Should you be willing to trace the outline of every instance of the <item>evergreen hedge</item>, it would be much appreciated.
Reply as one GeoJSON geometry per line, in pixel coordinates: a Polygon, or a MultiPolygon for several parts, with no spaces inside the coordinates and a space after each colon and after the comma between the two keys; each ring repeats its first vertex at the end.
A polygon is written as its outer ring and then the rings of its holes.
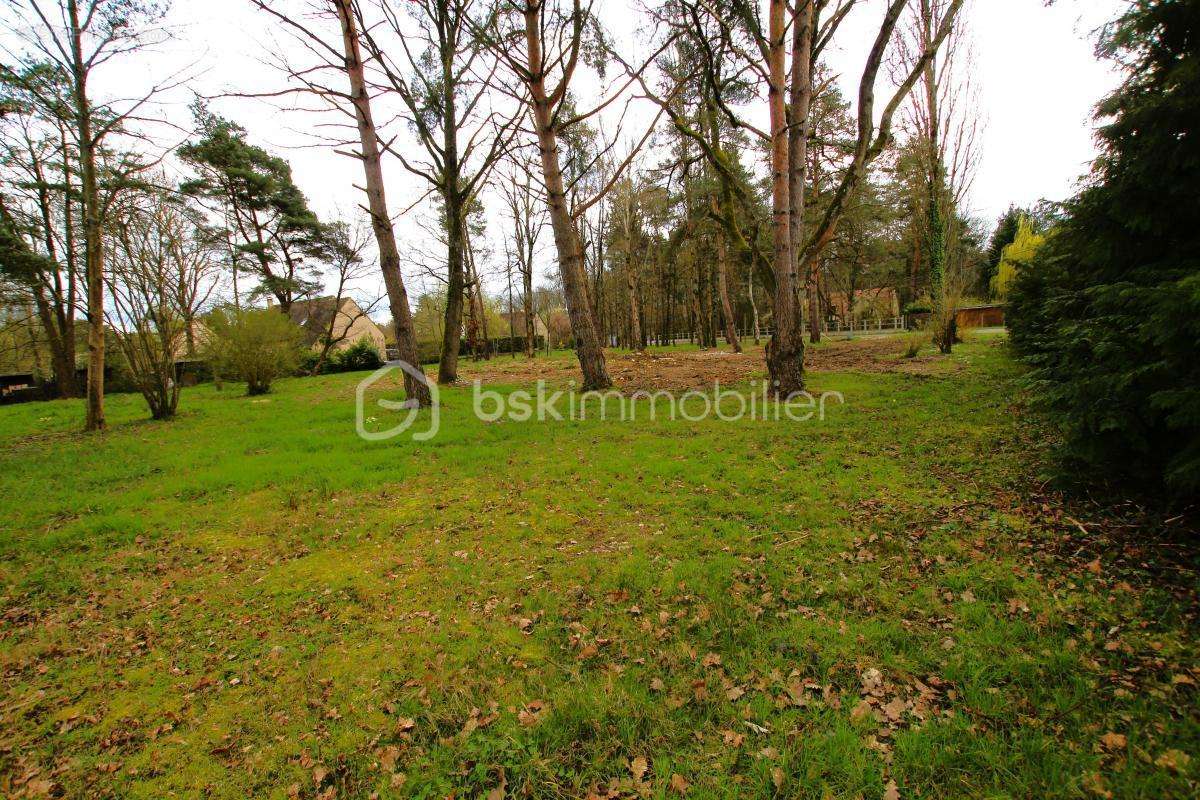
{"type": "Polygon", "coordinates": [[[1033,368],[1030,378],[1038,404],[1064,432],[1064,463],[1078,478],[1116,480],[1188,501],[1200,494],[1200,199],[1200,0],[1138,0],[1104,32],[1101,50],[1125,69],[1124,84],[1098,106],[1101,152],[1086,188],[1063,207],[1061,217],[1037,255],[1017,273],[1009,299],[1008,319],[1016,353],[1033,368]]]}

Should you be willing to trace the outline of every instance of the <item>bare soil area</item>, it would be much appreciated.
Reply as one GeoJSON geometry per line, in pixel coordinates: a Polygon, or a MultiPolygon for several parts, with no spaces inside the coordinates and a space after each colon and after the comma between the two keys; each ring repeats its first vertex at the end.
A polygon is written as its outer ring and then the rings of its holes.
{"type": "MultiPolygon", "coordinates": [[[[750,346],[741,355],[725,349],[698,351],[653,351],[645,353],[608,352],[608,368],[616,386],[625,391],[650,390],[680,390],[710,386],[716,381],[729,385],[760,379],[766,376],[763,347],[750,346]]],[[[944,374],[961,369],[961,363],[938,355],[927,348],[914,359],[903,358],[906,342],[901,337],[876,337],[829,342],[806,352],[806,369],[815,372],[866,372],[871,373],[944,374]]],[[[540,379],[556,384],[578,380],[578,365],[572,357],[548,360],[542,357],[531,360],[501,356],[485,362],[464,362],[463,378],[468,381],[479,379],[485,383],[531,383],[540,379]]]]}

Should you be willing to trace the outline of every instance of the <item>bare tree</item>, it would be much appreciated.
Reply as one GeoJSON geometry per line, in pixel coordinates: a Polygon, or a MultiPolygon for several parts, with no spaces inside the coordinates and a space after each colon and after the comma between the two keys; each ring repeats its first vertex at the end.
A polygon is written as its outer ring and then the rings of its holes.
{"type": "MultiPolygon", "coordinates": [[[[585,390],[603,390],[611,385],[587,283],[584,250],[578,223],[584,214],[608,194],[648,139],[661,115],[661,110],[624,160],[613,169],[608,181],[583,198],[576,196],[572,203],[572,189],[589,171],[585,165],[569,183],[564,176],[560,144],[574,126],[579,126],[619,100],[626,90],[671,42],[667,42],[627,80],[591,109],[580,111],[574,105],[570,87],[588,53],[608,51],[590,4],[585,8],[579,0],[504,0],[487,33],[490,47],[517,79],[524,92],[511,94],[514,99],[527,105],[540,156],[541,175],[558,257],[560,277],[585,390]]],[[[608,155],[607,147],[596,154],[593,164],[608,155]]],[[[611,142],[621,141],[620,129],[611,142]]]]}
{"type": "MultiPolygon", "coordinates": [[[[811,104],[821,87],[814,85],[815,63],[857,3],[852,0],[799,0],[791,7],[783,0],[769,0],[765,21],[758,3],[744,0],[718,5],[706,0],[677,0],[682,13],[670,22],[687,29],[704,83],[724,118],[733,126],[753,134],[770,146],[772,213],[772,317],[775,331],[766,351],[774,391],[784,397],[803,389],[804,344],[798,291],[802,281],[810,284],[819,258],[834,236],[848,198],[892,141],[892,119],[947,36],[964,0],[950,0],[943,24],[936,29],[910,70],[898,83],[876,120],[875,84],[902,12],[912,0],[889,0],[859,79],[856,143],[821,217],[809,221],[804,189],[811,104]],[[740,90],[741,78],[755,78],[766,89],[770,123],[768,130],[762,130],[736,112],[730,90],[740,90]],[[733,81],[728,75],[727,61],[736,61],[733,81]],[[791,69],[787,63],[789,31],[791,35],[791,69]]],[[[727,159],[696,131],[690,133],[717,172],[728,171],[727,159]]],[[[672,115],[678,127],[687,121],[672,115]]]]}
{"type": "Polygon", "coordinates": [[[6,52],[20,69],[6,71],[47,108],[63,108],[62,98],[48,95],[45,86],[22,80],[35,66],[46,65],[55,72],[67,92],[66,113],[78,163],[80,202],[83,218],[83,240],[88,328],[87,431],[102,430],[106,425],[104,409],[104,376],[105,354],[104,318],[105,222],[120,187],[131,175],[149,166],[128,158],[115,167],[106,187],[101,185],[100,155],[110,137],[131,134],[130,124],[148,122],[145,112],[156,96],[178,84],[179,75],[168,76],[138,97],[99,101],[93,97],[93,80],[98,70],[123,56],[141,54],[150,46],[163,40],[166,34],[158,24],[165,12],[165,5],[147,0],[16,0],[8,4],[2,23],[21,48],[6,52]]]}
{"type": "MultiPolygon", "coordinates": [[[[961,260],[951,265],[952,243],[962,238],[961,209],[974,178],[978,162],[977,137],[979,125],[977,92],[971,78],[973,63],[965,22],[951,18],[952,28],[942,55],[928,60],[921,71],[920,90],[911,94],[903,120],[921,164],[925,187],[917,209],[924,224],[923,236],[915,242],[924,249],[929,272],[934,342],[943,353],[950,353],[956,336],[955,319],[959,279],[947,280],[947,272],[962,270],[961,260]]],[[[892,71],[900,75],[910,71],[952,11],[950,0],[917,0],[898,35],[892,71]]]]}
{"type": "Polygon", "coordinates": [[[109,328],[154,419],[168,419],[176,414],[179,397],[176,362],[188,352],[193,322],[217,285],[219,266],[213,241],[205,239],[189,212],[159,193],[131,195],[113,210],[108,248],[110,269],[104,274],[112,304],[106,313],[109,328]]]}
{"type": "Polygon", "coordinates": [[[509,178],[500,182],[500,190],[513,230],[513,248],[510,259],[520,276],[524,324],[524,351],[527,358],[533,358],[535,346],[534,277],[534,265],[538,242],[547,224],[545,205],[540,200],[528,169],[523,165],[511,169],[509,178]]]}
{"type": "Polygon", "coordinates": [[[337,221],[330,226],[328,252],[325,260],[335,277],[331,308],[317,300],[310,304],[310,308],[319,315],[327,313],[327,318],[319,317],[325,329],[318,340],[321,349],[310,371],[313,376],[320,373],[333,349],[346,340],[355,323],[372,312],[382,299],[355,301],[358,310],[352,313],[343,313],[343,301],[347,299],[352,285],[375,271],[375,265],[368,261],[369,233],[360,226],[337,221]]]}
{"type": "MultiPolygon", "coordinates": [[[[410,304],[400,265],[401,260],[387,201],[381,154],[390,145],[381,139],[374,115],[371,90],[362,53],[361,14],[352,0],[316,0],[308,5],[308,14],[283,10],[282,3],[265,0],[250,0],[254,5],[279,20],[312,57],[313,64],[295,64],[280,56],[274,64],[293,82],[292,91],[300,91],[322,100],[324,109],[345,115],[354,121],[355,139],[337,135],[331,143],[343,154],[359,159],[363,166],[367,206],[379,254],[379,267],[384,278],[400,360],[415,366],[419,360],[410,304]],[[348,93],[332,84],[334,78],[348,81],[348,93]],[[358,151],[340,149],[357,143],[358,151]],[[327,29],[334,20],[338,35],[327,29]]],[[[421,378],[406,372],[404,378],[407,398],[422,407],[431,404],[429,388],[421,378]]]]}

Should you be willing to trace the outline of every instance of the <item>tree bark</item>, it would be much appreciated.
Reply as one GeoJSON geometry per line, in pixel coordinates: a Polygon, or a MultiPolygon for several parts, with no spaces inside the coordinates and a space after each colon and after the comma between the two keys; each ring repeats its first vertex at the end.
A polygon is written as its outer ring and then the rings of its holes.
{"type": "MultiPolygon", "coordinates": [[[[371,220],[380,255],[380,262],[392,315],[399,358],[420,371],[420,362],[409,302],[400,267],[400,259],[394,231],[387,206],[378,140],[365,79],[358,34],[351,0],[335,0],[342,27],[347,73],[350,81],[352,101],[355,109],[371,220]]],[[[421,406],[429,406],[432,402],[427,384],[405,371],[404,379],[407,398],[421,406]]]]}
{"type": "Polygon", "coordinates": [[[643,352],[645,348],[641,329],[638,302],[638,284],[635,264],[632,253],[626,252],[626,269],[627,289],[629,297],[629,314],[630,348],[637,352],[643,352]]]}
{"type": "Polygon", "coordinates": [[[816,21],[813,0],[802,0],[797,8],[792,30],[792,53],[790,99],[789,159],[790,227],[796,289],[798,294],[800,279],[804,281],[808,306],[809,339],[814,343],[820,342],[821,330],[817,298],[815,269],[803,270],[804,222],[811,114],[813,97],[812,52],[816,21]]]}
{"type": "Polygon", "coordinates": [[[551,225],[559,258],[559,267],[578,358],[583,376],[583,391],[608,389],[612,386],[588,297],[580,240],[567,205],[552,106],[546,92],[538,7],[531,3],[524,10],[526,40],[534,125],[537,133],[544,184],[547,191],[551,225]]]}
{"type": "Polygon", "coordinates": [[[734,352],[741,353],[742,349],[737,332],[732,303],[729,294],[727,274],[728,267],[727,260],[727,249],[724,239],[718,233],[717,252],[717,266],[718,292],[721,304],[724,321],[724,332],[727,343],[733,348],[734,352]]]}
{"type": "Polygon", "coordinates": [[[103,273],[104,263],[103,235],[90,101],[87,95],[88,74],[82,51],[82,34],[76,0],[68,0],[75,122],[79,140],[79,155],[81,170],[81,194],[85,223],[85,260],[88,332],[87,408],[85,431],[105,430],[104,388],[105,344],[103,273]]]}
{"type": "MultiPolygon", "coordinates": [[[[789,139],[789,123],[785,99],[786,78],[785,73],[786,0],[770,0],[768,53],[769,101],[771,133],[772,206],[773,214],[773,250],[776,275],[773,308],[774,334],[767,346],[766,359],[773,390],[777,396],[785,398],[804,389],[803,365],[804,345],[796,292],[796,265],[792,253],[789,139]]],[[[811,8],[810,1],[806,0],[804,5],[811,8]]]]}

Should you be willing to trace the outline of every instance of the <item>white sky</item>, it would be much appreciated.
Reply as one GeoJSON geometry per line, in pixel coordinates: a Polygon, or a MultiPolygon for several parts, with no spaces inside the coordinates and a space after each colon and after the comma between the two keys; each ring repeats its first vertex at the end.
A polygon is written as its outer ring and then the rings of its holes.
{"type": "MultiPolygon", "coordinates": [[[[1070,195],[1094,154],[1091,107],[1117,84],[1117,76],[1093,55],[1093,30],[1124,7],[1126,0],[1060,0],[1048,9],[1042,0],[971,0],[966,12],[977,59],[975,77],[981,91],[981,116],[985,120],[980,167],[969,202],[973,213],[993,220],[1011,203],[1027,206],[1042,198],[1060,200],[1070,195]]],[[[192,89],[205,96],[227,91],[253,92],[280,88],[283,78],[262,64],[262,48],[293,48],[267,15],[252,8],[246,0],[176,0],[170,17],[179,37],[160,53],[141,55],[138,62],[112,65],[94,79],[94,90],[102,94],[119,93],[194,60],[203,70],[192,89]]],[[[225,99],[214,103],[215,110],[247,127],[251,139],[290,159],[298,183],[321,216],[352,214],[361,196],[352,185],[362,180],[358,163],[312,144],[302,131],[314,122],[307,114],[284,112],[261,101],[225,99]]],[[[838,49],[826,56],[850,95],[882,7],[881,0],[868,0],[841,32],[838,49]]],[[[630,58],[638,55],[634,29],[637,19],[629,0],[597,0],[595,8],[630,58]]],[[[393,213],[415,201],[427,188],[392,159],[384,166],[393,213]]],[[[186,125],[188,97],[179,94],[167,115],[186,125]]],[[[420,235],[410,220],[397,221],[401,244],[420,235]]],[[[504,232],[492,213],[491,235],[494,239],[504,232]]]]}

